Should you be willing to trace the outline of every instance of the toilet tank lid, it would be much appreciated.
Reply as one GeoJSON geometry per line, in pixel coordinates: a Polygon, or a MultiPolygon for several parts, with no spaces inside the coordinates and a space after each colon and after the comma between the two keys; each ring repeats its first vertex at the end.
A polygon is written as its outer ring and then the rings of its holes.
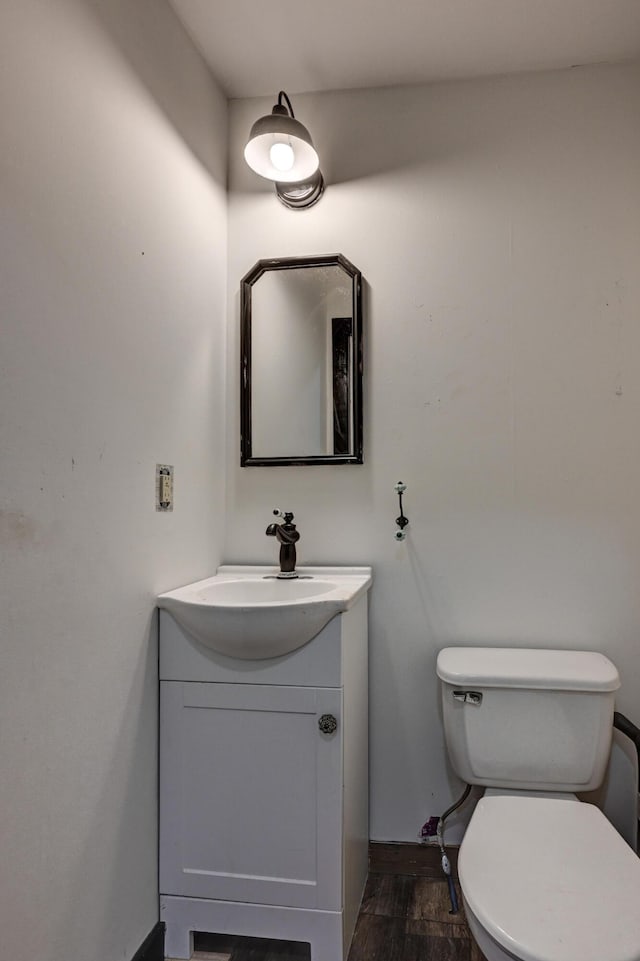
{"type": "Polygon", "coordinates": [[[620,688],[620,679],[615,665],[601,653],[586,651],[469,647],[449,647],[440,651],[437,660],[437,675],[441,680],[453,685],[464,686],[612,692],[620,688]]]}

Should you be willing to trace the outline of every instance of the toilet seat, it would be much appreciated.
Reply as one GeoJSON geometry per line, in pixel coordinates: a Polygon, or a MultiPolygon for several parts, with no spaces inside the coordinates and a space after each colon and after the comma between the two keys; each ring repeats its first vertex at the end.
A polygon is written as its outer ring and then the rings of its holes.
{"type": "Polygon", "coordinates": [[[477,922],[507,954],[523,961],[640,961],[640,860],[597,808],[567,796],[562,798],[520,792],[509,794],[491,793],[479,801],[461,845],[458,865],[462,893],[477,922]]]}

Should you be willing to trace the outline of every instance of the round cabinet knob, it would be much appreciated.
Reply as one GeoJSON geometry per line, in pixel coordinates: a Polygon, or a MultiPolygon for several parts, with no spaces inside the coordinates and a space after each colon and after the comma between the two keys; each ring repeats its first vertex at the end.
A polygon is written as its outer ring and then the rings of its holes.
{"type": "Polygon", "coordinates": [[[318,724],[320,731],[324,734],[333,734],[337,729],[337,720],[333,714],[324,714],[319,719],[318,724]]]}

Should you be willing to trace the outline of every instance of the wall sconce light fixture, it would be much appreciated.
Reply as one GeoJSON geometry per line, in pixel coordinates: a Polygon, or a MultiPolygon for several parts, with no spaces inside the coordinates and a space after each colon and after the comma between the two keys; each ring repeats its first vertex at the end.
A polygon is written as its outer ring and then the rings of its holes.
{"type": "Polygon", "coordinates": [[[271,114],[259,118],[252,126],[249,139],[244,151],[245,162],[259,175],[274,182],[277,196],[284,205],[294,210],[309,207],[318,202],[324,191],[324,182],[319,166],[319,159],[310,135],[305,126],[295,118],[290,99],[284,91],[279,91],[277,104],[273,108],[271,114]]]}

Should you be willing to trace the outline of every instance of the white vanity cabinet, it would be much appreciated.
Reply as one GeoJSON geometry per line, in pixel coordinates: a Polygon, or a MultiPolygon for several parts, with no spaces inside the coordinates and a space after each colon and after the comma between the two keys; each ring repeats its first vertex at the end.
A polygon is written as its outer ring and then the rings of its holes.
{"type": "Polygon", "coordinates": [[[346,961],[367,873],[368,825],[367,702],[367,598],[365,593],[352,608],[333,618],[313,640],[289,655],[260,661],[235,660],[204,648],[189,638],[166,611],[160,611],[160,917],[166,924],[166,957],[190,958],[194,930],[310,942],[312,961],[346,961]]]}

